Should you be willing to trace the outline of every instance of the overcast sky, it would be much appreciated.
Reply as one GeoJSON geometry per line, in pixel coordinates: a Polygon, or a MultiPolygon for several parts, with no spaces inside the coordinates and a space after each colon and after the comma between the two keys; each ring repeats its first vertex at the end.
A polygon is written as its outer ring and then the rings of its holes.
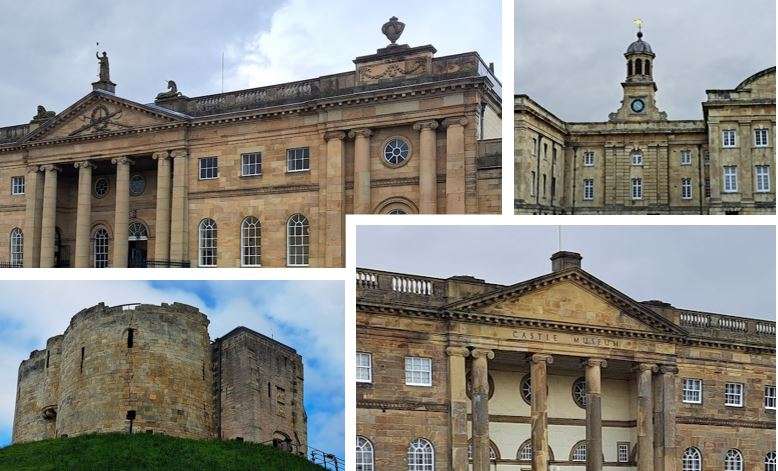
{"type": "Polygon", "coordinates": [[[316,281],[296,282],[236,281],[188,282],[83,281],[79,282],[4,282],[0,284],[0,336],[3,340],[0,344],[0,448],[10,443],[19,363],[35,349],[45,349],[47,338],[63,333],[73,315],[82,309],[103,302],[107,304],[180,302],[196,306],[210,319],[209,333],[212,340],[225,334],[237,326],[245,326],[295,348],[303,357],[305,373],[304,396],[308,420],[309,445],[343,457],[344,425],[344,291],[342,282],[316,281]]]}
{"type": "Polygon", "coordinates": [[[24,5],[12,0],[0,0],[0,44],[4,44],[2,73],[0,77],[0,126],[27,123],[40,104],[59,112],[89,92],[98,72],[95,43],[108,52],[111,68],[111,78],[117,85],[117,95],[144,103],[152,102],[157,93],[164,90],[168,78],[176,81],[180,90],[189,97],[221,91],[221,55],[225,53],[224,88],[230,90],[279,83],[352,70],[354,57],[373,53],[389,43],[379,29],[393,14],[407,25],[399,42],[414,46],[433,44],[438,50],[438,55],[478,51],[486,62],[494,61],[499,73],[501,20],[498,0],[475,2],[463,0],[428,0],[421,4],[412,0],[373,1],[347,0],[328,2],[313,0],[238,0],[227,2],[170,0],[121,2],[62,0],[46,0],[24,5]]]}
{"type": "MultiPolygon", "coordinates": [[[[565,226],[562,230],[562,249],[581,253],[583,269],[638,301],[657,299],[670,303],[676,307],[775,320],[776,253],[775,228],[771,226],[565,226]]],[[[557,226],[357,226],[357,265],[361,267],[440,277],[471,275],[492,282],[509,285],[551,272],[550,256],[559,249],[557,226]]]]}
{"type": "Polygon", "coordinates": [[[657,101],[660,109],[667,112],[669,119],[702,119],[701,102],[706,99],[705,89],[731,89],[756,72],[775,65],[776,49],[776,0],[650,0],[639,1],[605,0],[516,0],[515,17],[516,26],[515,45],[517,93],[525,93],[562,119],[568,121],[608,121],[608,113],[617,111],[623,96],[621,82],[626,78],[626,61],[623,55],[635,39],[636,29],[632,22],[637,17],[644,21],[644,37],[656,55],[654,77],[658,87],[657,101]]]}

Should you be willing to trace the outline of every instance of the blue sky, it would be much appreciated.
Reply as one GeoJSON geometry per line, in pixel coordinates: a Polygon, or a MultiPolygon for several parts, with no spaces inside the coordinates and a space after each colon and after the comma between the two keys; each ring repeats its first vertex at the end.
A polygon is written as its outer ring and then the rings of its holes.
{"type": "Polygon", "coordinates": [[[46,339],[63,332],[72,316],[81,309],[102,302],[111,305],[138,302],[158,304],[162,302],[181,302],[199,307],[211,321],[209,331],[211,339],[220,337],[239,325],[245,326],[276,339],[296,349],[303,356],[305,371],[305,403],[308,416],[309,445],[343,456],[344,415],[344,287],[341,281],[53,281],[40,282],[25,281],[21,282],[3,282],[0,286],[0,338],[4,339],[0,347],[0,446],[10,444],[18,365],[32,350],[45,348],[46,339]]]}

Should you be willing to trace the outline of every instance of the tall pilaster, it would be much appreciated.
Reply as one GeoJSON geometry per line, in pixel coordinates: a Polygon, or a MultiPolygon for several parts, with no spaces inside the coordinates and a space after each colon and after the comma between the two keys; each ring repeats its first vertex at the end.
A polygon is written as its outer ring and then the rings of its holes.
{"type": "MultiPolygon", "coordinates": [[[[341,131],[329,131],[325,135],[327,154],[326,160],[325,217],[326,225],[325,230],[326,240],[324,244],[325,250],[324,266],[331,267],[337,267],[344,266],[344,255],[343,250],[345,238],[344,225],[345,214],[344,201],[345,184],[344,161],[345,133],[341,131]]],[[[357,139],[362,139],[357,133],[357,139]]]]}
{"type": "Polygon", "coordinates": [[[187,181],[187,174],[188,156],[185,150],[175,150],[170,153],[173,160],[173,182],[171,208],[170,253],[170,257],[171,261],[181,262],[189,260],[187,249],[187,222],[186,224],[188,198],[187,181]]]}
{"type": "Polygon", "coordinates": [[[489,471],[490,458],[489,417],[489,410],[488,406],[489,396],[488,371],[488,360],[494,359],[494,353],[490,350],[475,348],[470,353],[473,359],[472,364],[472,394],[471,398],[472,420],[473,471],[489,471]]]}
{"type": "Polygon", "coordinates": [[[547,373],[547,365],[553,364],[553,356],[545,354],[534,354],[531,358],[531,387],[532,391],[531,408],[531,431],[532,453],[532,471],[547,471],[549,462],[548,419],[548,413],[547,396],[548,392],[547,373]]]}
{"type": "Polygon", "coordinates": [[[449,359],[449,372],[450,424],[451,464],[452,471],[466,471],[468,467],[467,409],[465,359],[469,354],[469,349],[462,347],[447,347],[446,352],[449,359]]]}
{"type": "Polygon", "coordinates": [[[370,151],[370,139],[373,133],[370,129],[358,129],[350,132],[349,137],[355,139],[354,158],[354,184],[353,188],[354,200],[354,214],[368,214],[372,212],[371,198],[370,151]]]}
{"type": "Polygon", "coordinates": [[[130,166],[132,162],[128,157],[121,157],[112,159],[112,163],[116,165],[116,184],[115,207],[114,239],[113,256],[113,267],[118,268],[127,267],[128,251],[129,202],[129,180],[130,166]]]}
{"type": "Polygon", "coordinates": [[[678,368],[674,365],[660,365],[659,372],[654,383],[654,463],[655,471],[675,471],[677,467],[676,462],[676,456],[677,450],[675,436],[676,408],[675,381],[678,368]]]}
{"type": "Polygon", "coordinates": [[[23,257],[23,263],[24,267],[40,267],[40,249],[43,199],[44,178],[38,166],[32,165],[27,167],[25,179],[25,199],[26,199],[24,228],[25,246],[23,257]]]}
{"type": "Polygon", "coordinates": [[[155,245],[154,258],[158,260],[170,260],[170,238],[171,210],[170,206],[171,194],[171,168],[169,154],[167,151],[152,153],[152,158],[157,161],[156,215],[155,220],[155,245]]]}
{"type": "Polygon", "coordinates": [[[464,146],[465,140],[464,133],[464,129],[468,122],[467,118],[463,117],[458,117],[454,118],[446,118],[443,122],[446,131],[446,212],[450,214],[465,214],[465,153],[464,146]]]}
{"type": "Polygon", "coordinates": [[[414,129],[420,131],[420,153],[419,176],[420,210],[420,214],[435,214],[437,210],[436,141],[436,130],[438,126],[438,122],[433,120],[416,123],[414,129]]]}
{"type": "Polygon", "coordinates": [[[602,471],[603,462],[602,426],[601,381],[601,368],[607,367],[607,362],[602,359],[595,359],[591,358],[584,361],[585,370],[586,390],[587,403],[586,404],[586,417],[587,471],[602,471]]]}
{"type": "Polygon", "coordinates": [[[658,371],[657,365],[642,363],[636,366],[637,378],[637,390],[638,394],[637,403],[637,436],[638,456],[637,471],[654,471],[654,438],[653,415],[653,390],[652,381],[653,373],[658,371]]]}
{"type": "Polygon", "coordinates": [[[55,266],[55,255],[54,251],[55,247],[56,221],[57,191],[57,186],[58,174],[61,170],[57,165],[45,165],[40,168],[44,171],[44,182],[41,229],[41,241],[40,266],[44,268],[50,268],[55,266]]]}
{"type": "Polygon", "coordinates": [[[85,268],[89,266],[89,246],[91,219],[91,205],[92,171],[94,164],[87,160],[74,163],[74,167],[78,169],[77,205],[76,224],[76,235],[74,265],[77,268],[85,268]]]}

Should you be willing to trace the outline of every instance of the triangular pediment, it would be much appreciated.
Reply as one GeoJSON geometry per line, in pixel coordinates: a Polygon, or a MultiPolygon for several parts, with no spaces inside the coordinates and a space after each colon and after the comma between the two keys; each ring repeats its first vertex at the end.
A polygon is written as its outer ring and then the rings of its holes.
{"type": "Polygon", "coordinates": [[[140,104],[104,92],[94,91],[45,123],[26,137],[23,142],[47,141],[100,136],[172,125],[186,121],[186,116],[154,106],[140,104]]]}
{"type": "Polygon", "coordinates": [[[683,330],[672,322],[582,270],[574,268],[541,277],[511,286],[496,292],[471,298],[451,304],[445,309],[457,311],[464,311],[486,315],[517,318],[563,324],[637,332],[644,332],[668,334],[684,334],[683,330]]]}

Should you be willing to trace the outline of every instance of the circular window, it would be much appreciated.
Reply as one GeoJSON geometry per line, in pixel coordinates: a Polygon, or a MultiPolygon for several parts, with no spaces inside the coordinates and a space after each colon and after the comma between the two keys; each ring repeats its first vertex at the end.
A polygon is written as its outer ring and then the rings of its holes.
{"type": "Polygon", "coordinates": [[[406,162],[410,154],[410,145],[407,140],[397,137],[396,138],[392,138],[385,144],[383,153],[385,162],[391,166],[401,166],[406,162]]]}
{"type": "Polygon", "coordinates": [[[531,378],[530,374],[527,374],[522,377],[520,385],[520,390],[522,398],[527,404],[531,406],[532,397],[532,393],[531,378]]]}
{"type": "MultiPolygon", "coordinates": [[[[472,399],[473,386],[472,383],[472,373],[469,372],[466,377],[466,392],[468,397],[472,399]]],[[[494,385],[494,381],[491,374],[488,374],[488,398],[491,399],[494,393],[495,388],[494,385]]]]}
{"type": "Polygon", "coordinates": [[[574,402],[580,407],[585,409],[587,401],[586,398],[586,383],[584,377],[579,378],[573,383],[572,394],[574,402]]]}
{"type": "Polygon", "coordinates": [[[107,178],[103,177],[96,178],[94,185],[94,196],[97,198],[102,198],[108,194],[109,188],[109,183],[107,178]]]}
{"type": "Polygon", "coordinates": [[[136,174],[131,177],[129,184],[129,190],[131,195],[136,196],[140,195],[144,192],[146,184],[145,178],[141,174],[136,174]]]}

